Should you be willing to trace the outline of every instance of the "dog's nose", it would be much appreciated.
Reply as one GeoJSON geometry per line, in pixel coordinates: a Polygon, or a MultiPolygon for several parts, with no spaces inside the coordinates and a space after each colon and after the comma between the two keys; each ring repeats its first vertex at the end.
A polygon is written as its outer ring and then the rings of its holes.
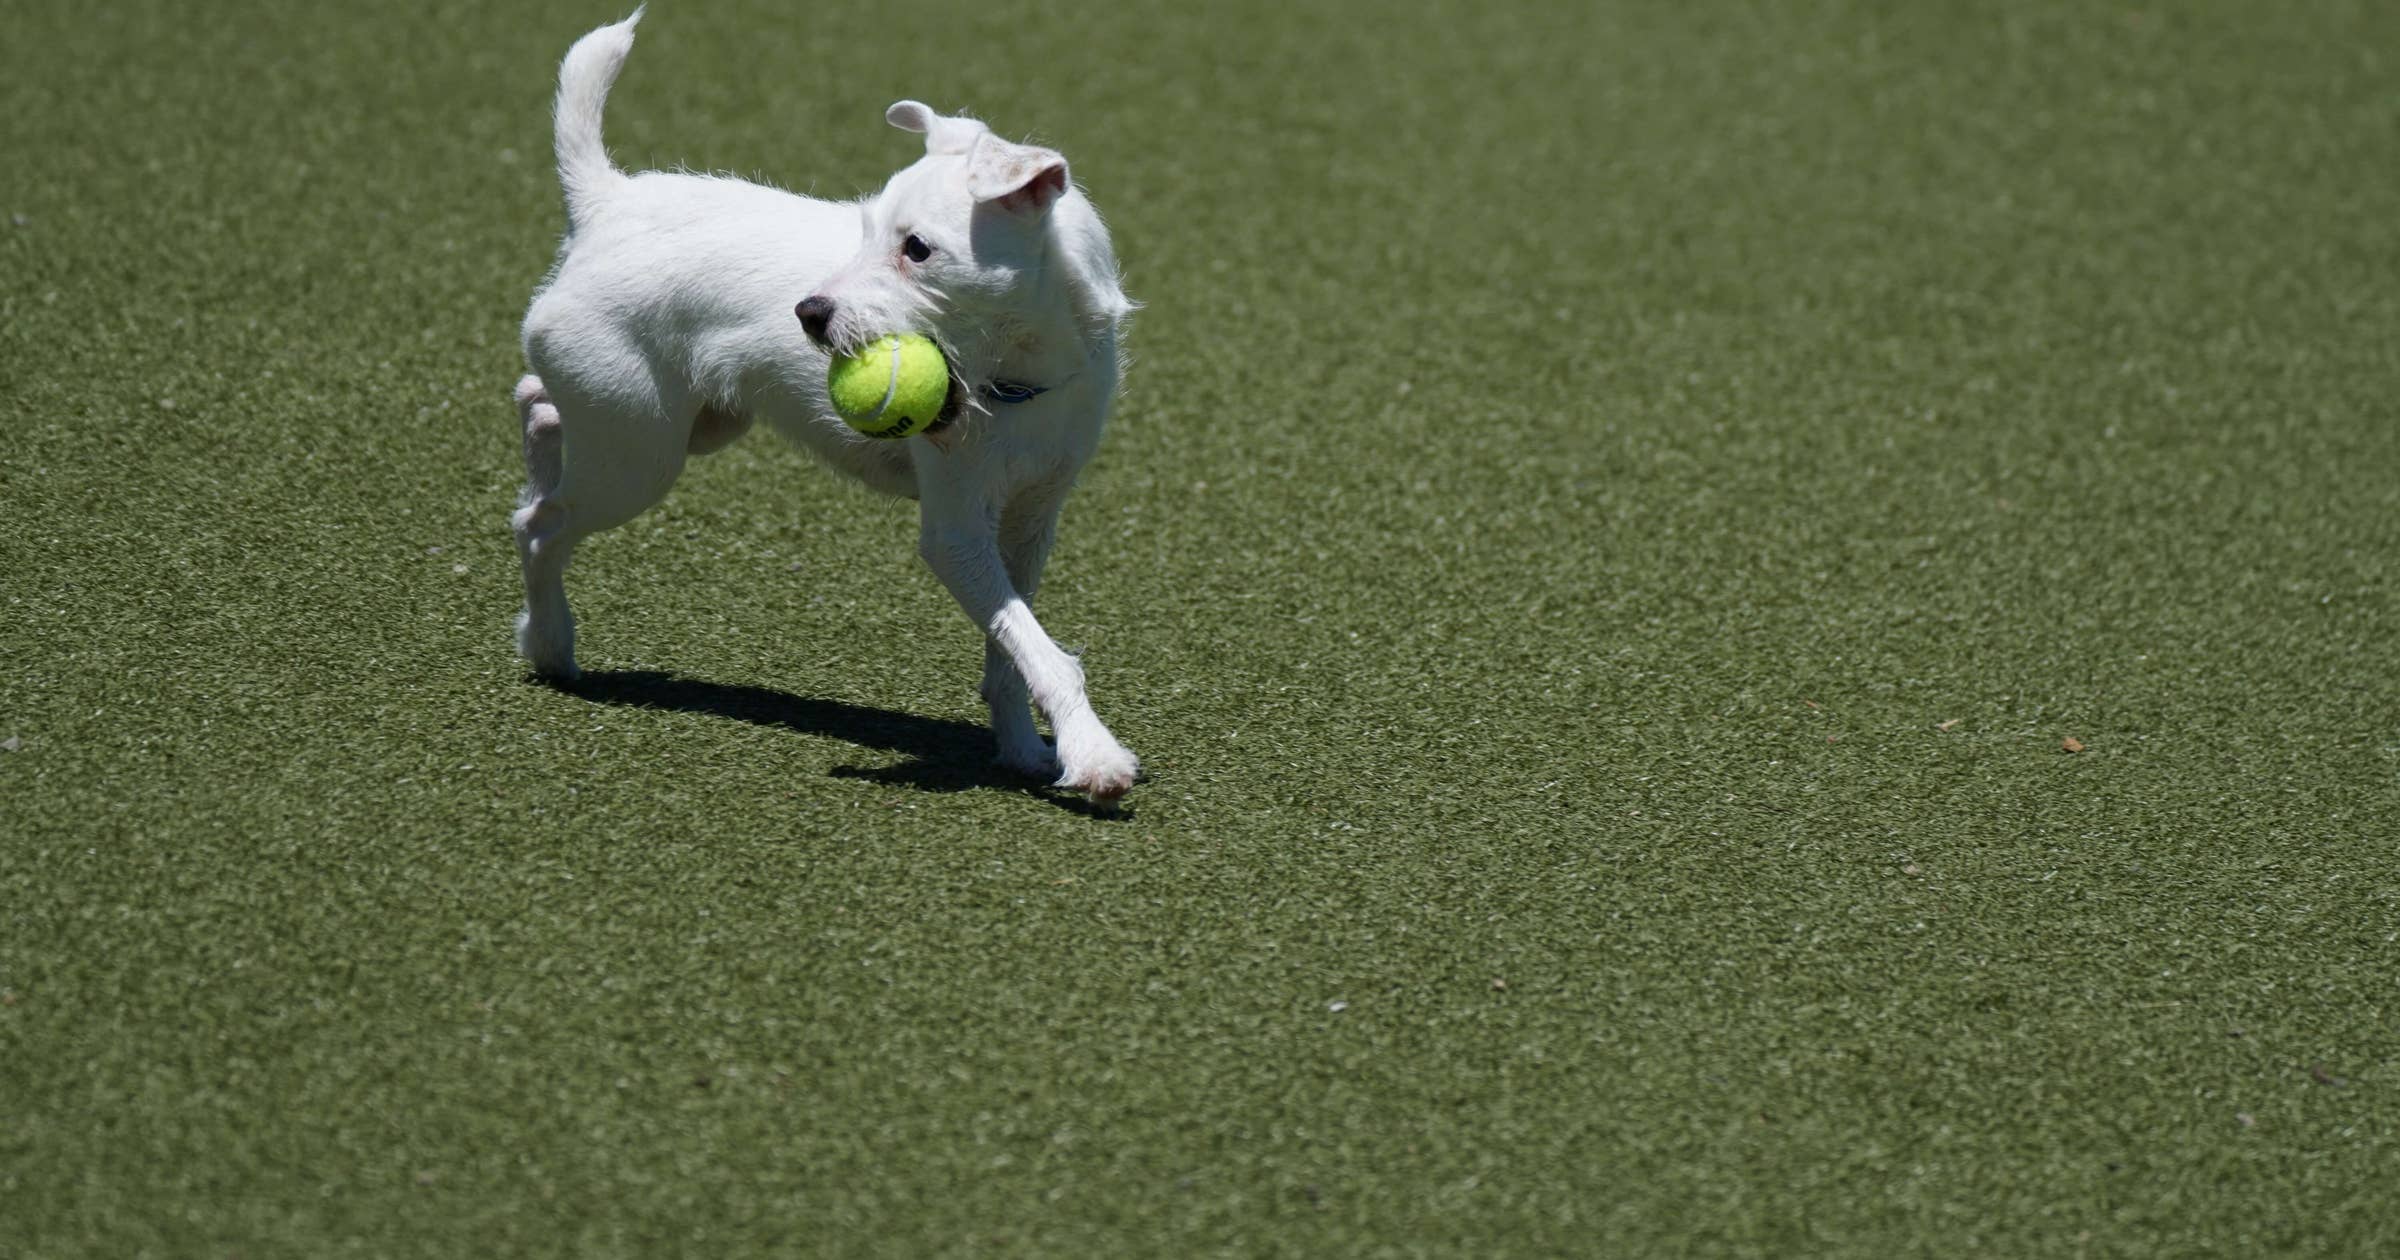
{"type": "Polygon", "coordinates": [[[828,345],[828,328],[836,308],[831,300],[820,295],[807,297],[796,305],[795,313],[808,337],[820,346],[828,345]]]}

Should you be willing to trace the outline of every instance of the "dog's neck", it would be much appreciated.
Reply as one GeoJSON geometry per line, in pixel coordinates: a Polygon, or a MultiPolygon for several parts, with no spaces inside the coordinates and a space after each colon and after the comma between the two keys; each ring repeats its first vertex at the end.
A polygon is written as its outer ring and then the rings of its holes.
{"type": "Polygon", "coordinates": [[[1054,242],[1045,261],[1043,281],[1034,309],[1017,316],[1000,344],[991,379],[1043,390],[1054,389],[1088,373],[1096,361],[1111,350],[1115,341],[1113,322],[1093,315],[1074,293],[1074,278],[1054,242]]]}
{"type": "Polygon", "coordinates": [[[1045,389],[1057,388],[1086,373],[1099,347],[1086,337],[1086,330],[1072,317],[1020,323],[1005,343],[991,373],[993,381],[1045,389]]]}

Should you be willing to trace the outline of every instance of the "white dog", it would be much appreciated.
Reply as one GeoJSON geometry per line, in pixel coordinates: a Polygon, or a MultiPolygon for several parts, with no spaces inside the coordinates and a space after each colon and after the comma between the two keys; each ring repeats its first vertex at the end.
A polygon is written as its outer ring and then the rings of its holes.
{"type": "Polygon", "coordinates": [[[517,647],[539,673],[562,680],[577,676],[563,575],[578,540],[628,521],[663,498],[689,455],[720,449],[760,417],[825,462],[877,489],[920,502],[919,553],[987,638],[982,684],[1003,765],[1109,802],[1133,786],[1138,762],[1091,710],[1078,661],[1054,643],[1030,611],[1064,498],[1095,449],[1120,373],[1119,339],[1131,312],[1106,230],[1055,151],[1003,141],[982,124],[903,100],[886,113],[891,125],[925,134],[925,155],[864,202],[829,203],[730,178],[615,169],[602,143],[602,103],[632,45],[638,15],[579,39],[561,64],[554,132],[569,228],[553,273],[531,304],[522,333],[529,374],[517,385],[528,486],[512,521],[527,590],[517,647]],[[942,347],[954,385],[939,424],[902,441],[865,439],[834,416],[826,390],[829,358],[891,332],[922,332],[942,347]],[[1051,723],[1055,751],[1034,726],[1029,700],[1051,723]]]}

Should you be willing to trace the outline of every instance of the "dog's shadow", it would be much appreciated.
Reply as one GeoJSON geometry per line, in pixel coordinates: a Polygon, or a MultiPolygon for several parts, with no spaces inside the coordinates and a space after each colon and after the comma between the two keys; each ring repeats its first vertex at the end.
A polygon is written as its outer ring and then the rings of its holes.
{"type": "Polygon", "coordinates": [[[767,687],[709,682],[653,670],[590,670],[574,682],[553,684],[560,691],[593,702],[702,714],[841,740],[862,747],[902,753],[908,760],[886,767],[836,766],[831,775],[935,792],[993,789],[1022,793],[1089,817],[1120,820],[1124,813],[1095,807],[1081,795],[1060,791],[994,764],[989,730],[974,724],[825,699],[804,697],[767,687]]]}

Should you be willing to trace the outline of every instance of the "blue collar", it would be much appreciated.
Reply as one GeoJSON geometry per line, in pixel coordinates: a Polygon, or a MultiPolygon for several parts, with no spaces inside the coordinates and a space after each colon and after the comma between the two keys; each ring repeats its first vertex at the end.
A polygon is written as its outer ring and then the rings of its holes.
{"type": "Polygon", "coordinates": [[[995,380],[986,384],[982,391],[986,397],[996,404],[1005,405],[1021,404],[1049,391],[1049,387],[1035,386],[1017,382],[995,380]]]}

